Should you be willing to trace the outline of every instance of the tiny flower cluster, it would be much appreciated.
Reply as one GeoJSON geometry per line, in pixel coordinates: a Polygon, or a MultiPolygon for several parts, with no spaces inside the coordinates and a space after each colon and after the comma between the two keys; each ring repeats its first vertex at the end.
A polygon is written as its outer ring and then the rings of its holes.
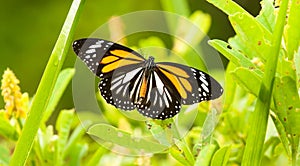
{"type": "Polygon", "coordinates": [[[27,93],[22,94],[19,85],[17,85],[21,82],[16,78],[15,74],[9,69],[7,69],[4,73],[2,77],[1,86],[2,94],[5,104],[5,114],[7,119],[11,119],[12,117],[19,118],[26,118],[26,113],[28,112],[28,108],[29,98],[27,93]]]}

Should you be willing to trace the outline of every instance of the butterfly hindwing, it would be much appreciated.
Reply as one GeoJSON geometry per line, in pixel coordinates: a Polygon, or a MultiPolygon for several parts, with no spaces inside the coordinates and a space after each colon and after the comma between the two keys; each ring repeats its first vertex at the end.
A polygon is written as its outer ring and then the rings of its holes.
{"type": "Polygon", "coordinates": [[[182,104],[192,104],[200,102],[206,100],[211,100],[219,97],[223,93],[223,89],[217,81],[206,73],[197,69],[183,65],[175,63],[165,62],[160,62],[156,64],[160,70],[172,83],[176,89],[179,93],[181,97],[182,104]]]}
{"type": "Polygon", "coordinates": [[[106,101],[108,103],[113,105],[118,108],[125,110],[133,110],[135,107],[133,101],[130,97],[130,93],[135,82],[133,81],[135,80],[142,75],[143,71],[142,67],[138,67],[134,65],[128,65],[130,66],[123,67],[122,70],[117,69],[102,76],[102,78],[99,84],[99,87],[101,94],[106,101]]]}
{"type": "Polygon", "coordinates": [[[150,72],[148,79],[147,89],[145,99],[140,103],[135,106],[137,107],[139,112],[145,116],[148,117],[156,119],[162,119],[170,118],[176,115],[180,111],[181,107],[181,98],[179,94],[175,89],[174,85],[169,81],[167,77],[166,77],[156,68],[154,68],[154,70],[150,72]]]}

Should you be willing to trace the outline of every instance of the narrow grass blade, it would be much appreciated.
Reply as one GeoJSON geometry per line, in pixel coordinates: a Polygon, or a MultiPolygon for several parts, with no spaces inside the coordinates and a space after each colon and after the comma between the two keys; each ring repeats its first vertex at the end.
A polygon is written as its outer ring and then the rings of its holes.
{"type": "Polygon", "coordinates": [[[210,162],[213,157],[214,154],[217,148],[217,146],[213,144],[209,144],[205,146],[204,147],[200,152],[196,160],[195,165],[208,166],[210,166],[210,162]]]}
{"type": "Polygon", "coordinates": [[[83,122],[82,124],[77,126],[73,131],[72,129],[72,133],[69,137],[67,145],[66,143],[64,150],[65,149],[64,155],[69,154],[72,148],[72,146],[73,148],[83,136],[86,132],[86,127],[83,126],[89,126],[93,123],[90,121],[85,121],[87,122],[83,122]]]}
{"type": "Polygon", "coordinates": [[[59,102],[64,92],[68,85],[75,73],[75,69],[67,68],[69,69],[63,69],[65,70],[61,71],[59,75],[49,102],[46,110],[43,117],[42,123],[47,121],[52,114],[55,109],[55,108],[59,102]]]}
{"type": "Polygon", "coordinates": [[[285,25],[287,7],[288,5],[288,0],[282,0],[281,3],[280,8],[275,27],[273,35],[272,45],[269,51],[269,57],[266,64],[265,71],[258,98],[254,113],[251,116],[251,125],[248,136],[242,162],[242,166],[255,165],[260,165],[263,153],[263,149],[266,132],[269,113],[270,106],[272,95],[273,86],[277,64],[281,43],[284,25],[285,25]]]}
{"type": "Polygon", "coordinates": [[[88,162],[87,165],[93,166],[94,165],[99,165],[99,163],[101,159],[101,158],[107,151],[107,149],[106,149],[101,146],[99,146],[98,150],[97,150],[88,162]]]}
{"type": "Polygon", "coordinates": [[[80,161],[82,161],[84,156],[88,153],[88,145],[87,143],[85,144],[79,144],[74,147],[73,148],[71,152],[70,163],[68,163],[72,166],[79,166],[81,165],[80,161]]]}
{"type": "Polygon", "coordinates": [[[70,133],[71,127],[74,117],[74,110],[62,110],[60,113],[58,118],[56,122],[56,129],[58,132],[58,137],[59,137],[56,143],[56,151],[54,161],[55,159],[55,165],[59,166],[63,164],[63,159],[65,151],[65,149],[68,139],[70,133]]]}
{"type": "Polygon", "coordinates": [[[49,60],[41,80],[34,99],[32,103],[31,109],[28,117],[26,121],[21,135],[16,146],[14,153],[12,157],[10,165],[14,166],[25,165],[25,163],[31,150],[32,144],[43,117],[43,114],[47,107],[56,81],[63,64],[72,41],[73,36],[79,15],[80,12],[83,7],[84,0],[74,0],[71,7],[58,39],[49,60]]]}
{"type": "Polygon", "coordinates": [[[230,152],[231,148],[230,146],[226,146],[222,148],[217,150],[212,159],[211,164],[213,166],[226,166],[230,156],[230,152]]]}

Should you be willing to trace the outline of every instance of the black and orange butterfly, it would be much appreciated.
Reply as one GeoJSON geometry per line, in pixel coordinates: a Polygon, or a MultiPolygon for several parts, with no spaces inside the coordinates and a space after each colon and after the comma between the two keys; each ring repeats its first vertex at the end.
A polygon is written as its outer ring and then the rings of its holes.
{"type": "Polygon", "coordinates": [[[73,49],[78,56],[88,67],[92,72],[100,78],[99,88],[102,95],[106,102],[113,105],[118,108],[125,110],[132,110],[136,108],[143,115],[155,119],[165,119],[170,118],[179,113],[182,103],[187,105],[197,103],[202,101],[215,99],[222,95],[223,89],[217,81],[206,73],[195,68],[169,62],[163,62],[155,63],[152,56],[146,59],[138,53],[127,47],[106,40],[93,38],[74,40],[73,49]]]}

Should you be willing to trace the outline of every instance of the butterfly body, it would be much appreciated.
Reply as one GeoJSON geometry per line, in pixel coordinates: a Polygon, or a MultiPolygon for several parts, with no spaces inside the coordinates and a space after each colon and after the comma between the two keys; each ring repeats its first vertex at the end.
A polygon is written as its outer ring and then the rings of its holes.
{"type": "Polygon", "coordinates": [[[161,62],[155,63],[154,57],[150,56],[147,60],[138,53],[122,45],[101,39],[88,38],[78,40],[73,43],[73,49],[78,56],[88,67],[91,71],[101,79],[99,85],[100,93],[108,103],[113,105],[118,108],[129,111],[135,109],[145,116],[155,119],[163,119],[170,118],[179,113],[182,104],[192,104],[207,100],[218,98],[222,94],[223,90],[219,83],[206,73],[194,68],[179,64],[168,62],[161,62]]]}

